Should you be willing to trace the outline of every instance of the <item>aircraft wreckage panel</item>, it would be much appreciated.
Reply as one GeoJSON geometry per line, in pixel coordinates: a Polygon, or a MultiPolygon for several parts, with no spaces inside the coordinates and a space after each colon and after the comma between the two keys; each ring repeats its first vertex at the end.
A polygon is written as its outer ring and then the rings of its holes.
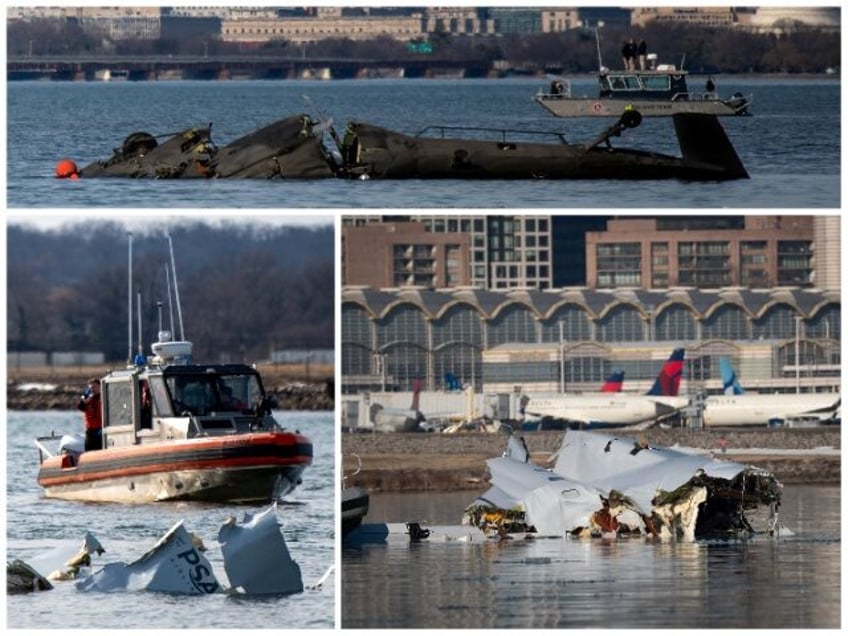
{"type": "Polygon", "coordinates": [[[466,509],[466,522],[489,532],[513,532],[522,530],[543,535],[591,536],[633,534],[688,540],[709,536],[722,536],[773,530],[783,487],[771,474],[753,467],[692,455],[669,449],[652,448],[646,442],[580,431],[567,431],[554,470],[548,470],[532,464],[516,437],[511,437],[504,457],[488,460],[493,487],[466,509]],[[747,514],[762,508],[767,508],[768,518],[763,528],[754,528],[747,514]]]}
{"type": "MultiPolygon", "coordinates": [[[[221,545],[225,571],[230,580],[230,588],[221,585],[204,553],[206,549],[199,537],[187,531],[180,520],[146,553],[131,563],[113,562],[91,571],[91,554],[102,555],[105,551],[94,536],[86,532],[82,548],[76,550],[63,546],[25,562],[17,560],[7,561],[7,593],[22,593],[53,589],[49,581],[74,581],[75,588],[82,592],[151,591],[179,595],[200,595],[224,592],[257,595],[284,595],[302,592],[304,587],[299,566],[292,559],[278,522],[276,506],[271,506],[257,515],[246,515],[242,525],[231,518],[220,528],[218,539],[221,545]],[[40,572],[52,572],[45,578],[40,572]]],[[[318,588],[323,584],[324,579],[313,587],[318,588]]]]}

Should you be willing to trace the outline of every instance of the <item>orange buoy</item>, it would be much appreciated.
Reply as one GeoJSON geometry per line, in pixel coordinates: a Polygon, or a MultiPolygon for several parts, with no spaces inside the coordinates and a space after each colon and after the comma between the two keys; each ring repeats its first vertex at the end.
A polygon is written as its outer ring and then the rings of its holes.
{"type": "Polygon", "coordinates": [[[69,159],[62,159],[57,164],[55,170],[56,178],[65,179],[79,179],[78,169],[75,163],[69,159]]]}

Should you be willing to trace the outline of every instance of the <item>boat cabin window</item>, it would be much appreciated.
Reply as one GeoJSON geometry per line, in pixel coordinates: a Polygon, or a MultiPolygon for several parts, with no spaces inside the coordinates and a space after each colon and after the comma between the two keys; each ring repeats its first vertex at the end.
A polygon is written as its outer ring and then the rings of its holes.
{"type": "Polygon", "coordinates": [[[172,416],[173,413],[167,387],[162,377],[150,377],[148,381],[152,405],[152,414],[160,416],[172,416]]]}
{"type": "Polygon", "coordinates": [[[102,397],[104,405],[104,427],[128,425],[133,425],[133,412],[134,414],[133,390],[131,378],[123,380],[104,382],[102,386],[102,397]]]}
{"type": "Polygon", "coordinates": [[[642,76],[642,80],[646,89],[653,91],[667,91],[670,87],[670,79],[668,75],[648,75],[646,76],[642,76]]]}
{"type": "Polygon", "coordinates": [[[194,415],[203,415],[215,412],[238,412],[249,410],[262,399],[262,391],[256,376],[245,374],[209,374],[200,372],[196,374],[181,374],[167,377],[166,382],[174,413],[179,415],[187,412],[194,415]]]}
{"type": "Polygon", "coordinates": [[[638,76],[634,75],[614,75],[606,77],[612,91],[634,91],[643,90],[643,87],[638,76]]]}

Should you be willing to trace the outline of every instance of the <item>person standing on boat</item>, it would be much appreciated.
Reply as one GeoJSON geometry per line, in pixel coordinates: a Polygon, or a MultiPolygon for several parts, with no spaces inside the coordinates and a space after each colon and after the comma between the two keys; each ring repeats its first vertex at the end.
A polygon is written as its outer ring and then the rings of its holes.
{"type": "Polygon", "coordinates": [[[84,413],[85,433],[85,451],[98,450],[102,448],[102,419],[100,385],[100,380],[94,377],[89,383],[88,387],[78,403],[78,409],[84,413]]]}
{"type": "Polygon", "coordinates": [[[624,70],[629,70],[630,60],[630,46],[626,39],[623,43],[621,50],[622,62],[623,62],[624,70]]]}
{"type": "Polygon", "coordinates": [[[627,68],[626,70],[635,71],[636,69],[636,63],[638,51],[638,47],[634,39],[631,37],[628,43],[627,68]]]}
{"type": "Polygon", "coordinates": [[[709,75],[705,86],[706,94],[707,97],[715,97],[715,91],[716,87],[712,75],[709,75]]]}
{"type": "Polygon", "coordinates": [[[147,380],[140,380],[141,398],[141,417],[140,428],[151,429],[152,427],[152,405],[150,393],[149,384],[147,380]]]}
{"type": "Polygon", "coordinates": [[[645,71],[646,67],[647,45],[645,40],[641,39],[638,46],[638,52],[639,66],[641,71],[645,71]]]}

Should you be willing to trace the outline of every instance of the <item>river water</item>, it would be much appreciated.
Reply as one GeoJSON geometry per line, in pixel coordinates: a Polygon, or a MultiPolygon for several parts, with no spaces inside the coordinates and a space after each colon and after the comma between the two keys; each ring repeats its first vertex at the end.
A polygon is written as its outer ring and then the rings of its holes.
{"type": "MultiPolygon", "coordinates": [[[[11,208],[169,207],[208,208],[582,208],[838,208],[840,204],[840,82],[836,80],[719,79],[720,94],[753,93],[753,116],[721,119],[752,179],[722,183],[690,183],[675,181],[566,181],[474,182],[454,180],[362,181],[321,180],[309,181],[222,180],[205,181],[59,180],[52,177],[57,160],[69,156],[81,166],[108,157],[129,133],[142,130],[159,135],[213,122],[213,135],[219,146],[284,116],[304,112],[330,115],[340,131],[349,120],[361,120],[414,135],[429,124],[563,132],[569,141],[586,142],[611,123],[605,119],[557,119],[530,100],[545,80],[523,78],[496,80],[405,80],[142,82],[11,82],[7,84],[7,201],[11,208]]],[[[647,118],[639,128],[624,133],[614,144],[679,155],[670,120],[647,118]]],[[[572,92],[579,95],[596,92],[594,79],[574,80],[572,92]]]]}
{"type": "MultiPolygon", "coordinates": [[[[130,562],[142,556],[176,522],[183,519],[187,530],[201,535],[207,548],[207,556],[220,583],[227,584],[217,534],[229,514],[241,521],[245,515],[262,511],[264,507],[184,503],[140,505],[92,504],[45,499],[37,482],[37,452],[32,440],[37,436],[80,431],[82,424],[78,412],[8,412],[7,416],[7,559],[26,559],[55,547],[57,540],[82,543],[83,532],[90,530],[100,541],[107,553],[94,559],[95,566],[117,561],[130,562]]],[[[331,628],[335,626],[336,590],[335,577],[330,576],[322,588],[284,597],[237,597],[224,594],[197,596],[175,596],[158,593],[119,593],[78,592],[71,583],[57,583],[52,591],[7,597],[7,628],[159,629],[204,628],[250,629],[331,628]]],[[[277,510],[291,557],[300,565],[304,586],[316,583],[335,562],[335,533],[334,420],[332,412],[279,412],[274,415],[286,428],[299,430],[313,439],[314,463],[306,470],[303,483],[277,510]]]]}
{"type": "MultiPolygon", "coordinates": [[[[840,488],[832,485],[786,486],[780,520],[793,532],[776,539],[762,537],[740,542],[651,543],[642,539],[592,540],[550,539],[479,544],[454,542],[410,544],[399,537],[384,543],[342,548],[342,626],[348,628],[637,628],[784,628],[840,628],[841,598],[840,488]]],[[[442,494],[390,494],[373,496],[366,523],[420,521],[434,525],[459,523],[462,510],[479,492],[442,494]]]]}

